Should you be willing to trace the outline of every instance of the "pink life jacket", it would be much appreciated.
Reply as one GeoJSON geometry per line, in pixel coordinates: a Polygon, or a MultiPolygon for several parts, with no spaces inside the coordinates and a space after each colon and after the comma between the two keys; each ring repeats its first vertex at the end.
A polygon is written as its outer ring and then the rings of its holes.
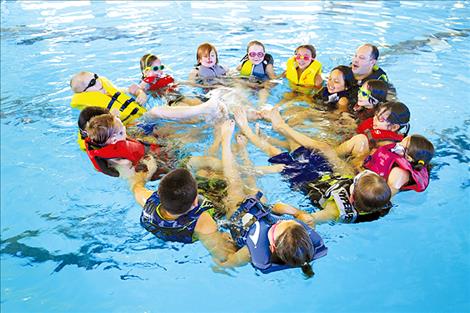
{"type": "Polygon", "coordinates": [[[398,142],[404,139],[404,135],[399,133],[387,130],[375,129],[373,127],[373,117],[365,120],[358,126],[356,132],[359,134],[365,134],[369,141],[369,145],[379,141],[389,141],[398,142]]]}
{"type": "Polygon", "coordinates": [[[364,162],[364,167],[375,172],[387,180],[391,171],[395,165],[411,173],[411,180],[405,185],[400,188],[400,190],[414,190],[418,192],[424,191],[427,187],[429,183],[429,174],[427,168],[423,166],[421,170],[414,170],[410,162],[403,157],[390,151],[396,145],[393,143],[378,148],[372,155],[368,156],[364,162]]]}

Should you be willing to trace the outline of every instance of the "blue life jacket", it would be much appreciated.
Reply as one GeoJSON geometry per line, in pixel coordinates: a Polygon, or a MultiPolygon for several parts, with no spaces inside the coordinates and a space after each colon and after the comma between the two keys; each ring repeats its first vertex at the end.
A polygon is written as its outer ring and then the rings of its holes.
{"type": "Polygon", "coordinates": [[[268,162],[276,164],[285,164],[281,174],[288,179],[293,188],[298,189],[303,189],[308,183],[317,179],[325,173],[332,173],[332,168],[327,159],[317,151],[302,146],[291,152],[285,152],[270,158],[268,162]]]}
{"type": "MultiPolygon", "coordinates": [[[[247,198],[240,206],[238,210],[233,215],[230,220],[235,223],[240,228],[238,234],[234,236],[231,228],[232,235],[239,247],[246,245],[251,255],[251,262],[254,267],[265,274],[285,269],[292,268],[288,265],[284,264],[272,263],[271,258],[272,254],[269,247],[268,233],[270,228],[278,220],[270,214],[270,209],[264,205],[259,201],[262,196],[262,192],[258,192],[256,196],[247,198]]],[[[298,221],[307,231],[312,241],[314,260],[322,257],[327,254],[327,250],[320,236],[311,228],[302,222],[298,221]]]]}
{"type": "Polygon", "coordinates": [[[180,216],[175,220],[166,220],[162,218],[159,212],[160,208],[160,199],[156,191],[149,197],[146,202],[140,218],[141,225],[148,231],[152,233],[159,238],[168,241],[174,241],[186,243],[191,243],[197,240],[194,236],[194,230],[198,219],[203,212],[211,210],[210,214],[214,212],[214,207],[210,201],[201,196],[198,199],[198,205],[185,214],[180,216]]]}

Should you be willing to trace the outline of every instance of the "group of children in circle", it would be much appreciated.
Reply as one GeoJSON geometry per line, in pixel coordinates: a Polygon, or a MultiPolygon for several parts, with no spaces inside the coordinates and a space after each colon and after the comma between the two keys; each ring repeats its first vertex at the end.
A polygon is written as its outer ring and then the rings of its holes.
{"type": "Polygon", "coordinates": [[[195,86],[215,88],[226,78],[247,80],[263,89],[274,79],[285,77],[294,91],[311,97],[315,103],[339,115],[347,115],[357,123],[356,135],[334,147],[322,140],[308,136],[288,125],[277,108],[256,112],[255,117],[271,122],[273,129],[287,139],[282,142],[264,137],[250,127],[247,108],[236,103],[228,104],[216,98],[201,98],[187,97],[180,93],[174,78],[164,72],[165,67],[157,56],[146,53],[140,60],[142,81],[125,89],[118,89],[106,78],[90,72],[81,72],[73,76],[70,85],[74,93],[70,105],[81,110],[79,121],[79,143],[97,170],[108,175],[126,177],[137,202],[143,207],[140,222],[145,229],[163,240],[191,243],[199,239],[220,267],[236,267],[250,262],[254,267],[264,273],[300,266],[305,275],[312,276],[311,262],[327,254],[323,240],[313,228],[316,224],[327,222],[355,223],[375,220],[386,215],[392,207],[390,200],[397,192],[405,190],[425,191],[429,183],[430,162],[434,154],[433,144],[421,135],[408,135],[410,128],[410,112],[407,106],[391,97],[387,74],[376,64],[380,53],[373,44],[364,44],[357,49],[350,65],[339,65],[330,72],[324,87],[321,73],[322,65],[316,58],[316,49],[311,45],[301,45],[287,61],[285,71],[277,77],[273,68],[274,60],[260,41],[253,41],[248,44],[246,54],[236,69],[239,75],[235,78],[228,69],[220,65],[216,48],[207,42],[197,48],[197,63],[189,75],[189,82],[195,86]],[[211,155],[191,157],[182,168],[174,148],[157,139],[151,143],[127,135],[126,126],[136,125],[147,131],[152,120],[163,119],[179,120],[223,115],[224,119],[214,126],[214,137],[211,155]],[[312,214],[281,202],[268,205],[265,198],[257,189],[253,168],[258,173],[280,172],[293,189],[302,191],[317,209],[312,214]],[[203,193],[193,174],[209,173],[222,177],[219,203],[203,193]],[[270,166],[253,167],[246,151],[247,140],[268,154],[270,166]],[[167,105],[154,107],[148,110],[143,106],[149,95],[165,98],[167,105]],[[237,136],[236,150],[243,161],[243,166],[238,164],[232,141],[236,124],[242,135],[237,136]],[[160,179],[157,191],[145,188],[146,181],[160,179]],[[224,226],[229,232],[221,231],[220,225],[224,226]],[[292,218],[279,217],[286,214],[292,218]]]}

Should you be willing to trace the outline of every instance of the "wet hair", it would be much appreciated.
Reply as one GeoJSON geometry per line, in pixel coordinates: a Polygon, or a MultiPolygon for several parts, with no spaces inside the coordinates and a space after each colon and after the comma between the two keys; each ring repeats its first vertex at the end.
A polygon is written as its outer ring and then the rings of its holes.
{"type": "Polygon", "coordinates": [[[250,47],[256,45],[258,45],[262,47],[264,52],[265,52],[265,47],[260,41],[252,40],[254,41],[250,41],[247,45],[247,49],[246,47],[247,54],[248,52],[250,47]]]}
{"type": "Polygon", "coordinates": [[[359,178],[356,185],[353,190],[354,206],[359,212],[372,213],[380,210],[387,206],[391,198],[391,191],[388,185],[386,180],[382,177],[378,175],[371,174],[367,174],[359,178]]]}
{"type": "Polygon", "coordinates": [[[203,56],[209,55],[212,50],[215,52],[216,56],[216,64],[218,64],[218,54],[217,50],[214,45],[211,44],[206,42],[198,46],[196,57],[197,65],[201,65],[200,60],[201,60],[203,56]]]}
{"type": "Polygon", "coordinates": [[[371,49],[370,58],[376,60],[378,60],[379,56],[379,52],[378,48],[375,45],[367,43],[368,44],[364,44],[363,46],[370,47],[371,49]]]}
{"type": "MultiPolygon", "coordinates": [[[[158,59],[159,58],[155,55],[151,54],[146,54],[140,58],[140,68],[143,75],[143,73],[145,68],[150,66],[154,61],[158,59]]],[[[144,76],[143,77],[144,79],[144,76]]]]}
{"type": "Polygon", "coordinates": [[[300,223],[296,222],[296,223],[285,229],[276,239],[274,243],[276,248],[272,256],[282,261],[282,263],[286,264],[292,267],[301,267],[302,271],[306,277],[312,277],[314,274],[310,264],[308,263],[313,260],[314,254],[314,247],[307,231],[300,223]]]}
{"type": "Polygon", "coordinates": [[[332,69],[331,72],[335,71],[333,70],[337,70],[339,71],[343,74],[343,78],[345,83],[345,89],[347,90],[354,86],[356,84],[356,80],[352,71],[351,67],[343,65],[341,65],[332,69]]]}
{"type": "Polygon", "coordinates": [[[109,113],[107,114],[103,114],[92,117],[86,125],[86,132],[91,141],[95,144],[100,146],[104,146],[110,137],[119,131],[119,127],[116,122],[114,115],[109,113]]]}
{"type": "Polygon", "coordinates": [[[90,120],[92,118],[99,115],[108,114],[111,112],[106,108],[99,107],[95,106],[90,106],[92,107],[87,107],[83,109],[80,113],[78,120],[78,125],[79,129],[82,139],[86,138],[88,135],[86,131],[86,125],[90,120]]]}
{"type": "Polygon", "coordinates": [[[410,141],[408,147],[407,153],[413,160],[412,165],[415,170],[420,170],[425,166],[429,171],[430,167],[430,162],[434,155],[435,150],[433,144],[427,139],[423,136],[415,134],[410,136],[410,141]]]}
{"type": "Polygon", "coordinates": [[[190,210],[193,203],[197,195],[197,182],[188,170],[180,168],[172,171],[163,177],[158,188],[158,193],[162,205],[165,210],[171,214],[182,214],[190,210]]]}
{"type": "Polygon", "coordinates": [[[408,108],[404,103],[396,101],[389,101],[382,104],[378,107],[377,112],[379,112],[382,110],[390,111],[390,116],[389,114],[388,120],[391,124],[395,124],[400,126],[399,131],[405,127],[404,135],[406,136],[409,130],[410,112],[408,108]]]}
{"type": "Polygon", "coordinates": [[[381,80],[377,80],[373,79],[375,80],[369,80],[363,83],[366,84],[367,82],[367,89],[371,92],[371,96],[376,99],[377,99],[378,103],[374,104],[374,107],[377,107],[380,103],[385,102],[387,97],[389,86],[387,82],[381,80]]]}
{"type": "Polygon", "coordinates": [[[86,88],[86,84],[84,80],[83,81],[85,75],[90,74],[94,75],[92,74],[94,73],[83,71],[76,74],[71,78],[70,82],[70,86],[73,92],[76,93],[80,93],[86,88]]]}
{"type": "Polygon", "coordinates": [[[305,45],[298,46],[295,50],[294,53],[297,54],[297,51],[302,48],[306,49],[310,51],[312,55],[312,58],[315,59],[316,57],[316,50],[314,46],[309,44],[305,45]]]}

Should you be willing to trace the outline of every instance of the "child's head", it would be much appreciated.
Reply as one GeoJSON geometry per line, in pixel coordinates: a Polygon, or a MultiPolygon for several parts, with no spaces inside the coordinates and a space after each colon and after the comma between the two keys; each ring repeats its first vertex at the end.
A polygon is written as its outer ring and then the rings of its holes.
{"type": "Polygon", "coordinates": [[[80,72],[75,74],[70,81],[70,87],[74,93],[79,93],[87,91],[102,91],[103,87],[101,83],[98,79],[99,77],[97,74],[89,72],[80,72]]]}
{"type": "Polygon", "coordinates": [[[314,46],[309,44],[307,45],[302,45],[296,48],[294,54],[295,52],[295,58],[298,65],[301,70],[302,68],[302,70],[306,68],[315,60],[316,56],[316,51],[314,46]]]}
{"type": "Polygon", "coordinates": [[[142,78],[149,77],[161,77],[163,74],[164,65],[162,64],[160,59],[156,56],[152,54],[146,54],[141,58],[140,62],[140,66],[142,74],[142,78]]]}
{"type": "Polygon", "coordinates": [[[405,136],[409,130],[410,112],[407,106],[401,102],[390,101],[382,104],[378,107],[375,113],[373,120],[373,128],[376,129],[389,130],[395,132],[397,132],[404,128],[405,130],[405,136]]]}
{"type": "Polygon", "coordinates": [[[88,135],[86,131],[86,126],[90,119],[96,116],[110,113],[110,111],[106,108],[91,106],[92,107],[87,107],[83,109],[80,113],[78,121],[78,125],[80,133],[82,137],[82,139],[86,138],[88,135]]]}
{"type": "Polygon", "coordinates": [[[102,146],[109,144],[113,144],[119,141],[126,139],[126,129],[120,120],[120,119],[109,113],[92,117],[86,126],[86,132],[88,136],[93,143],[97,145],[102,146]]]}
{"type": "Polygon", "coordinates": [[[354,177],[354,181],[351,187],[351,201],[359,212],[372,213],[385,207],[389,202],[391,198],[391,191],[385,179],[374,172],[367,170],[365,170],[354,177]]]}
{"type": "Polygon", "coordinates": [[[401,142],[397,144],[403,147],[403,156],[408,159],[413,166],[414,169],[419,170],[424,167],[430,168],[430,162],[434,155],[435,150],[433,144],[427,139],[423,136],[415,134],[410,136],[405,137],[401,142]]]}
{"type": "Polygon", "coordinates": [[[247,46],[247,55],[249,60],[255,65],[259,64],[264,61],[265,53],[265,48],[263,44],[261,42],[257,41],[250,41],[247,46]]]}
{"type": "Polygon", "coordinates": [[[181,169],[176,169],[164,176],[159,185],[158,192],[162,206],[169,213],[175,215],[181,215],[189,211],[193,206],[197,198],[197,183],[196,181],[188,170],[180,168],[181,169]]]}
{"type": "Polygon", "coordinates": [[[327,88],[329,93],[335,93],[350,89],[353,85],[355,81],[351,68],[347,66],[341,65],[334,68],[330,73],[327,83],[327,88]]]}
{"type": "Polygon", "coordinates": [[[386,101],[386,99],[389,87],[388,88],[388,83],[380,80],[369,80],[362,85],[359,90],[358,95],[358,99],[357,106],[362,107],[366,109],[370,109],[375,108],[382,102],[386,101]]]}
{"type": "Polygon", "coordinates": [[[204,43],[200,45],[199,46],[197,50],[197,63],[206,67],[211,67],[216,64],[218,64],[218,54],[216,48],[212,44],[208,43],[204,43]]]}
{"type": "Polygon", "coordinates": [[[280,221],[272,226],[271,227],[268,234],[268,238],[270,242],[270,248],[274,258],[279,258],[284,263],[292,267],[301,267],[305,275],[309,277],[313,276],[313,272],[309,263],[313,260],[314,254],[314,248],[308,232],[301,224],[294,220],[283,220],[285,221],[280,221]]]}

